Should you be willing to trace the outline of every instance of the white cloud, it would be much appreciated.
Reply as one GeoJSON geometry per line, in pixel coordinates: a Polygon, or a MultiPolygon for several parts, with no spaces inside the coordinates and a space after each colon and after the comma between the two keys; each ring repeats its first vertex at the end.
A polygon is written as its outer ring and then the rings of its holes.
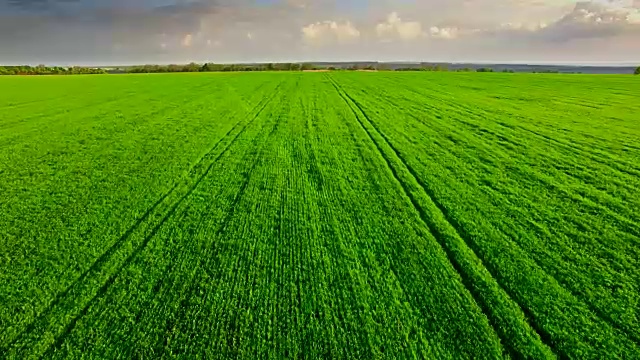
{"type": "Polygon", "coordinates": [[[434,38],[451,39],[458,37],[459,31],[459,29],[454,27],[443,27],[441,28],[436,26],[432,26],[429,30],[429,35],[434,38]]]}
{"type": "Polygon", "coordinates": [[[533,32],[541,36],[541,40],[564,41],[570,41],[574,39],[595,38],[604,39],[630,35],[640,35],[640,24],[635,22],[638,9],[633,8],[632,4],[621,1],[610,1],[605,3],[598,1],[583,1],[577,3],[573,10],[558,20],[543,28],[533,30],[533,32]]]}
{"type": "MultiPolygon", "coordinates": [[[[522,22],[505,22],[497,24],[488,24],[484,27],[436,26],[429,27],[429,35],[434,38],[457,40],[463,45],[465,38],[473,37],[474,41],[489,41],[502,43],[505,48],[509,48],[509,44],[518,42],[529,45],[533,50],[535,44],[541,45],[554,43],[578,41],[582,39],[607,39],[635,35],[640,35],[640,23],[636,23],[639,10],[629,2],[619,1],[606,1],[594,0],[592,1],[579,1],[568,11],[561,16],[547,21],[537,21],[533,19],[522,22]]],[[[461,20],[453,24],[464,24],[461,20]]]]}
{"type": "Polygon", "coordinates": [[[361,33],[352,23],[348,21],[339,23],[335,21],[323,21],[310,24],[302,28],[302,33],[305,40],[306,41],[313,44],[325,44],[333,42],[344,43],[352,42],[360,37],[361,33]]]}
{"type": "Polygon", "coordinates": [[[183,37],[181,42],[182,46],[187,47],[191,47],[191,46],[193,42],[193,35],[189,33],[183,37]]]}
{"type": "Polygon", "coordinates": [[[385,22],[380,23],[376,25],[376,32],[379,38],[389,41],[394,39],[411,40],[424,36],[421,23],[416,21],[403,21],[399,16],[397,12],[391,12],[388,16],[385,22]]]}

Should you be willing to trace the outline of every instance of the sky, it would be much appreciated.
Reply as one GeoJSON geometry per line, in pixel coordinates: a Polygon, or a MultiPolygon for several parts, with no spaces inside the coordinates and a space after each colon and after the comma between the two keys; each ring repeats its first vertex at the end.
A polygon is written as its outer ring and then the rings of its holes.
{"type": "Polygon", "coordinates": [[[288,0],[0,0],[0,64],[103,65],[153,63],[218,62],[353,61],[357,60],[394,61],[608,64],[640,64],[640,0],[288,0]]]}

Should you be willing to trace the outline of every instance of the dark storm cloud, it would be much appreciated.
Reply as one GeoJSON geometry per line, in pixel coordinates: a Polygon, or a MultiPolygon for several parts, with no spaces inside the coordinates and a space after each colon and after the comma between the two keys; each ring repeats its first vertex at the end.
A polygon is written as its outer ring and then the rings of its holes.
{"type": "Polygon", "coordinates": [[[7,2],[9,6],[25,9],[35,9],[39,10],[42,9],[46,9],[56,5],[60,3],[74,3],[81,2],[81,0],[6,0],[6,4],[7,2]]]}
{"type": "Polygon", "coordinates": [[[0,45],[3,50],[0,53],[0,62],[19,62],[23,60],[41,62],[92,62],[107,61],[117,55],[128,55],[134,59],[139,55],[155,56],[162,53],[162,37],[181,37],[198,29],[202,17],[214,13],[225,4],[217,1],[160,1],[146,0],[134,2],[119,1],[51,0],[9,0],[0,5],[0,45]]]}

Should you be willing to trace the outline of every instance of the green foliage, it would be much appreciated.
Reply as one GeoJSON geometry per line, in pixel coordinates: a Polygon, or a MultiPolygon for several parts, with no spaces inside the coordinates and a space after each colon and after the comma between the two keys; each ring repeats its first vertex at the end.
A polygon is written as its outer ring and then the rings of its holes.
{"type": "Polygon", "coordinates": [[[0,75],[76,75],[99,74],[107,74],[106,70],[100,68],[78,67],[72,67],[68,68],[60,67],[48,67],[44,65],[39,65],[35,67],[25,65],[23,66],[4,66],[0,67],[0,75]]]}
{"type": "Polygon", "coordinates": [[[419,67],[407,67],[397,68],[396,71],[420,71],[439,72],[444,72],[449,71],[448,67],[444,65],[437,65],[423,64],[419,67]]]}
{"type": "Polygon", "coordinates": [[[640,75],[640,66],[637,68],[636,69],[634,73],[636,75],[640,75]]]}
{"type": "MultiPolygon", "coordinates": [[[[640,187],[640,125],[637,120],[640,83],[629,77],[501,75],[487,77],[464,73],[340,72],[331,73],[169,74],[162,76],[96,76],[39,78],[5,77],[0,80],[0,294],[0,351],[2,358],[296,358],[571,359],[640,359],[639,285],[640,187]]],[[[190,69],[230,72],[245,66],[201,64],[190,69]]],[[[271,70],[296,69],[292,64],[273,64],[271,70]]]]}
{"type": "Polygon", "coordinates": [[[482,67],[477,69],[476,68],[476,72],[493,72],[495,71],[491,68],[486,67],[482,67]]]}
{"type": "Polygon", "coordinates": [[[285,63],[251,64],[219,64],[209,63],[201,64],[191,63],[186,65],[146,65],[129,67],[127,70],[128,73],[156,73],[179,72],[240,72],[263,71],[298,71],[303,70],[303,65],[310,68],[311,64],[285,63]]]}

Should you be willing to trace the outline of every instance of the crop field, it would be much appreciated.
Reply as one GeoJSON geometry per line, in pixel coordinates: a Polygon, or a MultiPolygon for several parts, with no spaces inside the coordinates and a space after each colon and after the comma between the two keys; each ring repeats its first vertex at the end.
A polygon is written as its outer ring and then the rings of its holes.
{"type": "Polygon", "coordinates": [[[0,78],[0,358],[220,358],[399,359],[417,358],[640,359],[640,81],[630,76],[548,75],[536,74],[303,72],[297,73],[236,73],[0,78]]]}

